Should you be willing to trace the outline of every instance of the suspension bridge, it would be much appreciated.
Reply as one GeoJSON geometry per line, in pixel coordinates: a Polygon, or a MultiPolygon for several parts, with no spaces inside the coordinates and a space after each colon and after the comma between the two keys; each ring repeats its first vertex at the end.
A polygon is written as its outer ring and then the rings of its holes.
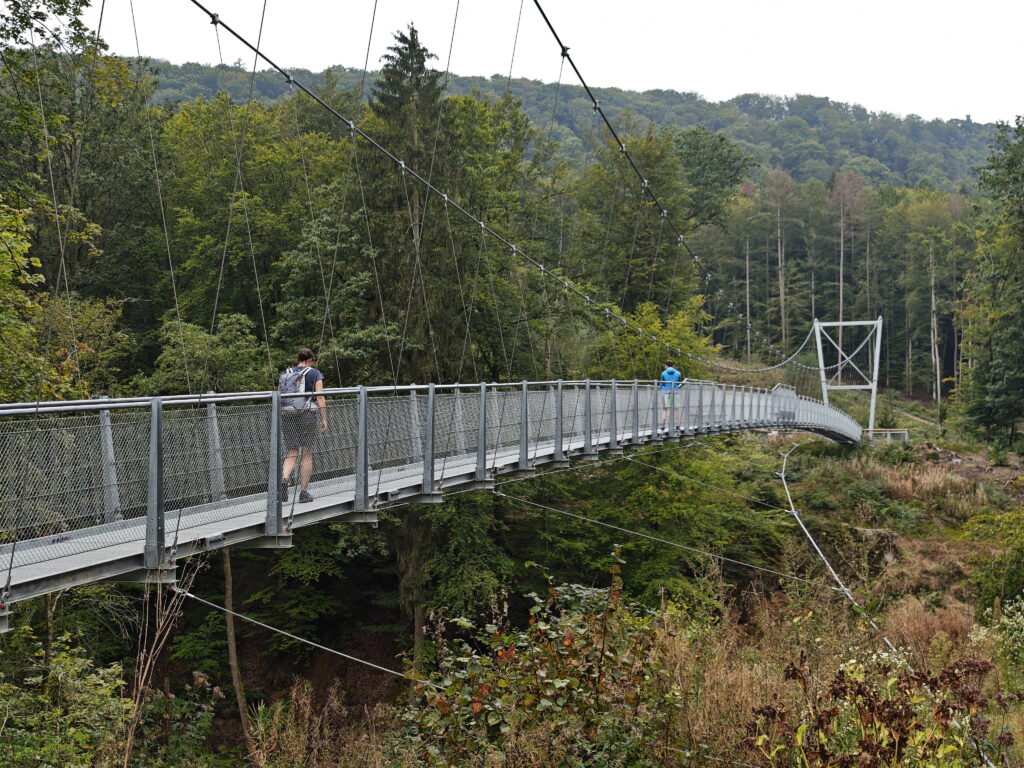
{"type": "Polygon", "coordinates": [[[440,502],[446,493],[491,488],[497,475],[528,474],[574,460],[592,461],[633,448],[705,435],[764,429],[808,430],[839,442],[858,442],[862,428],[844,412],[780,385],[771,390],[693,380],[668,389],[650,381],[628,381],[562,381],[326,389],[327,425],[312,449],[317,467],[309,488],[314,500],[302,504],[282,483],[282,395],[264,392],[10,404],[0,406],[0,558],[4,571],[4,606],[49,592],[103,580],[173,583],[177,560],[226,546],[288,547],[295,529],[325,521],[375,523],[380,508],[403,504],[440,502]]]}
{"type": "MultiPolygon", "coordinates": [[[[246,392],[0,404],[0,631],[6,629],[12,604],[55,591],[104,580],[173,585],[178,561],[198,553],[233,546],[269,548],[289,547],[295,529],[325,521],[376,524],[379,509],[405,504],[441,502],[446,494],[491,488],[499,475],[525,475],[573,461],[594,461],[632,449],[706,435],[755,430],[805,430],[842,443],[858,443],[863,431],[854,419],[826,402],[810,398],[783,384],[770,389],[690,379],[671,387],[647,380],[530,381],[466,384],[397,385],[388,386],[325,389],[328,423],[312,448],[316,468],[309,489],[312,499],[302,503],[282,475],[285,430],[280,392],[246,392]]],[[[295,87],[348,127],[353,142],[362,140],[393,162],[403,181],[412,180],[465,219],[604,321],[681,357],[694,355],[654,335],[527,253],[455,200],[265,55],[196,0],[191,1],[210,17],[216,31],[223,28],[295,87]]],[[[641,187],[710,287],[711,277],[649,184],[545,15],[544,19],[641,187]]],[[[821,375],[850,361],[840,348],[840,364],[825,367],[820,348],[817,368],[794,362],[798,351],[767,368],[733,368],[751,374],[792,364],[821,375]]],[[[694,358],[703,365],[730,368],[717,360],[694,358]]],[[[160,175],[154,148],[154,172],[159,197],[160,175]]],[[[173,288],[173,263],[164,223],[173,288]]]]}

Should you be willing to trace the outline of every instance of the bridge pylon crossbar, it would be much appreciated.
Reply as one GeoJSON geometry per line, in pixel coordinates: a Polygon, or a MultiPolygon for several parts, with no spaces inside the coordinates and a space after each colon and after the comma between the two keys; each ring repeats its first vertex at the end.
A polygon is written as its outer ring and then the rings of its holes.
{"type": "Polygon", "coordinates": [[[807,430],[841,442],[859,442],[861,427],[842,411],[784,387],[768,390],[687,379],[673,390],[662,390],[657,382],[587,380],[326,389],[328,427],[320,434],[316,422],[296,428],[276,392],[250,392],[144,398],[140,397],[0,405],[0,612],[10,604],[52,591],[103,580],[167,581],[177,560],[223,546],[289,546],[294,529],[327,520],[376,523],[378,508],[401,503],[436,502],[449,490],[492,487],[496,475],[531,471],[697,434],[766,428],[807,430]],[[285,488],[279,465],[297,431],[311,429],[315,471],[308,489],[314,501],[299,504],[295,488],[285,488]]]}

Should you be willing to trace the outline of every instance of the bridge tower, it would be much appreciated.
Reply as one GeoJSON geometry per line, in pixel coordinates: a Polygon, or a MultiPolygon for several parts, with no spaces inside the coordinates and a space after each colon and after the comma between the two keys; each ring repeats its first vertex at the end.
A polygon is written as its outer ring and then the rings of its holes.
{"type": "Polygon", "coordinates": [[[861,390],[870,392],[870,404],[868,430],[874,430],[875,422],[883,320],[880,315],[876,320],[823,322],[817,319],[813,322],[823,402],[829,404],[829,390],[861,390]],[[845,352],[842,345],[825,329],[844,328],[868,328],[867,335],[862,338],[852,352],[845,352]],[[830,344],[829,353],[833,347],[838,354],[838,363],[826,367],[823,343],[823,338],[830,344]],[[867,365],[860,364],[870,372],[866,373],[855,361],[862,351],[866,353],[867,365]],[[852,382],[846,384],[843,373],[852,374],[852,382]]]}

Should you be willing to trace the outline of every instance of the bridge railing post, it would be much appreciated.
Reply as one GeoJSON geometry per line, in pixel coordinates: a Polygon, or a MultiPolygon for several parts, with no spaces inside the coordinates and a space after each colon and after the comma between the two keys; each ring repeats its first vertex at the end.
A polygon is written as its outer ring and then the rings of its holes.
{"type": "Polygon", "coordinates": [[[555,463],[561,463],[565,462],[565,445],[564,426],[563,403],[563,383],[561,379],[556,382],[555,389],[555,422],[553,438],[554,444],[554,448],[553,459],[555,463]]]}
{"type": "Polygon", "coordinates": [[[413,460],[420,460],[424,457],[425,449],[423,443],[423,438],[420,426],[420,414],[418,397],[415,388],[410,390],[409,399],[409,410],[411,426],[410,432],[410,436],[412,444],[412,456],[413,460]]]}
{"type": "Polygon", "coordinates": [[[618,400],[618,385],[617,381],[613,379],[610,383],[609,396],[611,406],[610,423],[610,432],[609,449],[612,453],[617,455],[622,453],[619,435],[618,400]]]}
{"type": "Polygon", "coordinates": [[[529,434],[530,430],[529,415],[529,394],[528,381],[521,381],[520,404],[520,430],[518,470],[524,472],[530,470],[529,457],[529,434]]]}
{"type": "Polygon", "coordinates": [[[671,440],[677,438],[676,397],[676,387],[675,382],[670,382],[668,392],[669,405],[668,432],[667,438],[671,440]]]}
{"type": "Polygon", "coordinates": [[[486,382],[480,382],[479,389],[478,420],[477,431],[477,448],[475,480],[481,483],[488,481],[487,472],[487,386],[486,382]]]}
{"type": "Polygon", "coordinates": [[[365,386],[360,386],[358,391],[356,404],[357,420],[356,448],[354,474],[355,483],[353,508],[355,512],[365,512],[370,508],[368,487],[369,483],[368,417],[368,394],[365,386]]]}
{"type": "Polygon", "coordinates": [[[696,382],[697,392],[697,409],[694,433],[699,433],[703,431],[704,423],[704,386],[702,382],[696,382]]]}
{"type": "Polygon", "coordinates": [[[423,445],[423,470],[421,492],[425,495],[432,495],[436,494],[435,477],[434,445],[435,429],[435,384],[431,383],[428,388],[423,445]]]}
{"type": "Polygon", "coordinates": [[[155,398],[151,401],[150,418],[150,433],[148,467],[146,535],[144,550],[144,567],[152,569],[159,568],[162,564],[165,546],[165,530],[163,446],[162,434],[163,416],[161,398],[155,398]]]}
{"type": "MultiPolygon", "coordinates": [[[[121,506],[113,438],[110,410],[99,410],[100,446],[103,492],[103,522],[108,523],[121,519],[121,506]]],[[[100,399],[110,399],[105,396],[100,399]]]]}
{"type": "Polygon", "coordinates": [[[683,382],[683,400],[682,415],[683,413],[682,433],[687,436],[692,436],[690,406],[691,386],[688,380],[683,382]]]}
{"type": "Polygon", "coordinates": [[[593,439],[593,428],[592,389],[591,380],[585,380],[584,397],[584,456],[589,457],[596,455],[593,439]]]}
{"type": "Polygon", "coordinates": [[[212,501],[221,501],[227,497],[224,467],[223,450],[217,410],[217,405],[211,402],[207,404],[206,409],[208,455],[208,468],[212,501]]]}
{"type": "Polygon", "coordinates": [[[650,403],[650,434],[649,441],[657,445],[661,445],[661,431],[660,416],[659,412],[661,392],[659,386],[655,383],[648,383],[647,386],[651,396],[650,403]]]}
{"type": "Polygon", "coordinates": [[[731,411],[730,420],[731,424],[730,427],[732,431],[738,429],[739,425],[737,413],[737,385],[731,385],[731,411]]]}
{"type": "Polygon", "coordinates": [[[631,384],[631,401],[633,413],[632,415],[633,425],[633,432],[632,445],[639,445],[641,441],[640,432],[640,426],[639,387],[639,381],[635,378],[631,384]]]}
{"type": "Polygon", "coordinates": [[[266,510],[265,533],[269,536],[276,536],[284,534],[283,525],[281,488],[282,474],[281,405],[279,392],[274,391],[271,396],[270,429],[269,440],[268,463],[267,504],[266,510]]]}
{"type": "Polygon", "coordinates": [[[718,431],[718,413],[716,405],[717,401],[716,397],[717,393],[717,387],[715,383],[711,383],[711,393],[709,407],[708,431],[718,431]]]}
{"type": "Polygon", "coordinates": [[[462,401],[461,388],[456,385],[453,395],[454,401],[453,405],[454,413],[453,419],[455,424],[456,434],[456,450],[459,455],[464,455],[466,452],[465,416],[462,401]]]}

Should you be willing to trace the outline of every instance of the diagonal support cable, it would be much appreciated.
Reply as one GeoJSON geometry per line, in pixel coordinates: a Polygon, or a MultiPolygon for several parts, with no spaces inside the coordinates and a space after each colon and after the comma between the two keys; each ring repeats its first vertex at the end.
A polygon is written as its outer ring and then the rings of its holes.
{"type": "Polygon", "coordinates": [[[252,617],[237,612],[197,596],[173,585],[170,589],[177,594],[195,601],[208,607],[222,612],[293,640],[317,649],[390,675],[415,682],[439,690],[443,690],[441,686],[429,681],[409,677],[400,671],[381,666],[366,660],[331,648],[275,627],[252,617]]]}
{"type": "MultiPolygon", "coordinates": [[[[209,10],[198,0],[190,0],[194,5],[205,13],[213,24],[221,26],[241,43],[283,76],[288,84],[304,93],[336,118],[346,123],[351,133],[363,139],[379,152],[394,162],[401,172],[415,179],[429,191],[435,194],[486,233],[510,250],[512,254],[525,260],[538,270],[546,277],[558,281],[565,290],[573,294],[609,321],[636,331],[645,338],[665,346],[666,350],[713,367],[746,372],[760,372],[778,368],[790,362],[802,348],[777,365],[756,369],[729,366],[718,361],[690,353],[648,331],[611,308],[601,306],[599,302],[568,280],[553,271],[542,262],[526,253],[505,236],[457,202],[390,150],[357,125],[354,121],[339,112],[313,91],[222,20],[219,15],[209,10]]],[[[665,209],[658,200],[659,209],[665,209]]],[[[670,226],[675,227],[670,220],[670,226]]]]}

